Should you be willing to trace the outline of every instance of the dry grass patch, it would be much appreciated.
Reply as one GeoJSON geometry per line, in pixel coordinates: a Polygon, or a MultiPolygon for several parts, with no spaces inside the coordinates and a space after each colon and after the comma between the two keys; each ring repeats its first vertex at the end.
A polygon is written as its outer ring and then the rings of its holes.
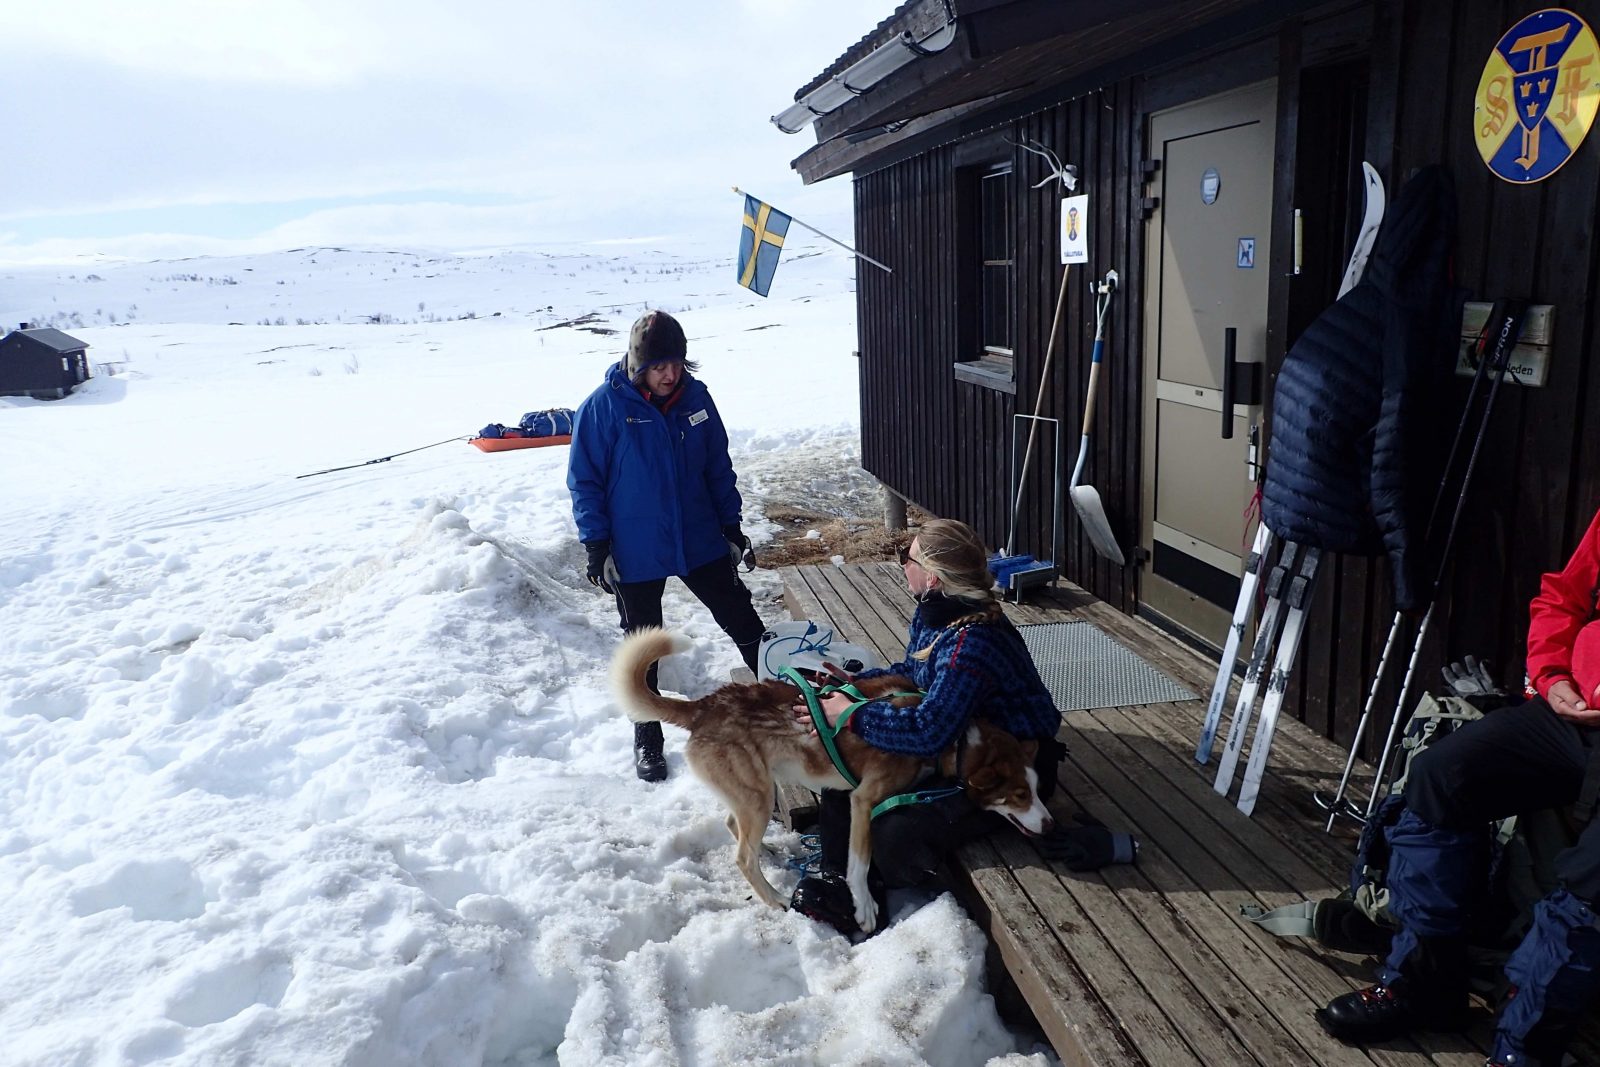
{"type": "Polygon", "coordinates": [[[780,528],[773,541],[757,550],[759,561],[764,568],[826,563],[838,556],[851,563],[894,559],[898,546],[909,544],[915,533],[915,527],[929,517],[915,508],[907,508],[911,530],[892,533],[886,529],[881,516],[839,516],[798,507],[781,505],[767,507],[766,517],[780,528]]]}

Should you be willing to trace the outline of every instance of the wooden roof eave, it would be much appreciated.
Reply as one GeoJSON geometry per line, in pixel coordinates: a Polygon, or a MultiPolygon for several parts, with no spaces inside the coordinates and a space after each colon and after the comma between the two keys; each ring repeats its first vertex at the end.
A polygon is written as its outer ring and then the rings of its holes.
{"type": "Polygon", "coordinates": [[[918,61],[815,123],[819,143],[794,160],[792,166],[807,184],[845,173],[871,170],[1087,92],[1119,79],[1183,60],[1217,40],[1253,34],[1323,0],[1192,0],[1181,11],[1163,11],[1165,0],[1138,9],[1113,30],[1103,23],[1079,31],[1024,43],[1012,35],[991,35],[980,53],[973,47],[981,28],[960,22],[956,41],[943,53],[918,61]],[[1007,64],[1027,68],[1021,72],[1007,69],[1007,64]]]}

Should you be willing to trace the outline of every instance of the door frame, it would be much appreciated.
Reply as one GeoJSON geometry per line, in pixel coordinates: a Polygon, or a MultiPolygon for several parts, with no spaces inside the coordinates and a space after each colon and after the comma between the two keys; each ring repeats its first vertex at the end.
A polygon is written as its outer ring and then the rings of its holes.
{"type": "MultiPolygon", "coordinates": [[[[1148,604],[1145,581],[1152,577],[1158,465],[1155,453],[1157,384],[1160,366],[1161,302],[1158,295],[1163,267],[1163,233],[1166,190],[1163,180],[1161,195],[1146,220],[1143,237],[1145,276],[1142,283],[1144,350],[1141,372],[1140,437],[1141,466],[1139,544],[1140,569],[1136,590],[1137,613],[1216,657],[1221,648],[1185,621],[1148,604]]],[[[1147,160],[1166,159],[1165,147],[1155,144],[1155,119],[1202,107],[1210,108],[1231,98],[1267,94],[1273,128],[1271,153],[1266,165],[1272,171],[1268,185],[1271,192],[1266,218],[1269,255],[1257,261],[1257,268],[1267,271],[1262,311],[1266,327],[1260,359],[1264,394],[1269,391],[1270,378],[1281,358],[1274,359],[1274,293],[1280,280],[1274,275],[1274,262],[1282,262],[1276,246],[1284,235],[1275,218],[1285,176],[1278,172],[1279,148],[1283,134],[1283,88],[1274,76],[1147,112],[1142,118],[1147,160]]],[[[1253,407],[1260,420],[1265,421],[1268,397],[1264,395],[1261,405],[1253,407]]],[[[1241,545],[1239,567],[1241,575],[1247,550],[1241,545]]],[[[1264,451],[1257,449],[1258,460],[1264,457],[1264,451]]],[[[1228,609],[1221,609],[1225,624],[1228,609]]]]}

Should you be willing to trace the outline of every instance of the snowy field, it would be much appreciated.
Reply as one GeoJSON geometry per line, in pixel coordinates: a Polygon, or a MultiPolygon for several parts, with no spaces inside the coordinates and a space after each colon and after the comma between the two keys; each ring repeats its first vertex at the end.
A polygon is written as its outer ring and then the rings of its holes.
{"type": "MultiPolygon", "coordinates": [[[[856,947],[806,919],[756,904],[734,866],[721,806],[681,762],[682,736],[668,731],[669,782],[648,786],[631,776],[631,729],[605,693],[605,665],[618,637],[613,604],[586,582],[565,486],[565,448],[483,455],[459,439],[537,408],[577,405],[622,351],[629,323],[647,305],[678,312],[728,426],[756,549],[771,536],[762,503],[826,504],[870,484],[857,467],[853,265],[830,246],[793,237],[767,301],[732,284],[733,231],[723,247],[649,252],[625,246],[453,256],[315,248],[254,257],[0,269],[0,322],[56,326],[88,342],[99,376],[64,402],[0,398],[0,1025],[4,1065],[394,1065],[1046,1064],[1054,1059],[1004,1028],[982,984],[983,936],[951,900],[900,901],[887,931],[856,947]],[[390,461],[304,479],[299,475],[439,443],[390,461]]],[[[662,670],[666,686],[696,696],[725,680],[737,656],[697,603],[672,582],[665,615],[698,644],[662,670]]],[[[783,888],[801,842],[773,826],[766,868],[783,888]]],[[[766,617],[779,617],[777,576],[761,570],[747,578],[766,617]]]]}

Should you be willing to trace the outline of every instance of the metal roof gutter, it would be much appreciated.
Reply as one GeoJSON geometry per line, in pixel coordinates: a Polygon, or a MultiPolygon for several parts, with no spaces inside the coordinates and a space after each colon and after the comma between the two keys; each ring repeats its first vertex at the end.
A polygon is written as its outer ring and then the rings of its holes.
{"type": "Polygon", "coordinates": [[[770,119],[784,133],[796,134],[820,116],[828,114],[855,97],[863,95],[891,75],[918,58],[942,52],[954,42],[956,35],[956,21],[952,18],[941,27],[920,39],[915,39],[909,31],[903,31],[842,72],[808,92],[788,108],[770,119]]]}

